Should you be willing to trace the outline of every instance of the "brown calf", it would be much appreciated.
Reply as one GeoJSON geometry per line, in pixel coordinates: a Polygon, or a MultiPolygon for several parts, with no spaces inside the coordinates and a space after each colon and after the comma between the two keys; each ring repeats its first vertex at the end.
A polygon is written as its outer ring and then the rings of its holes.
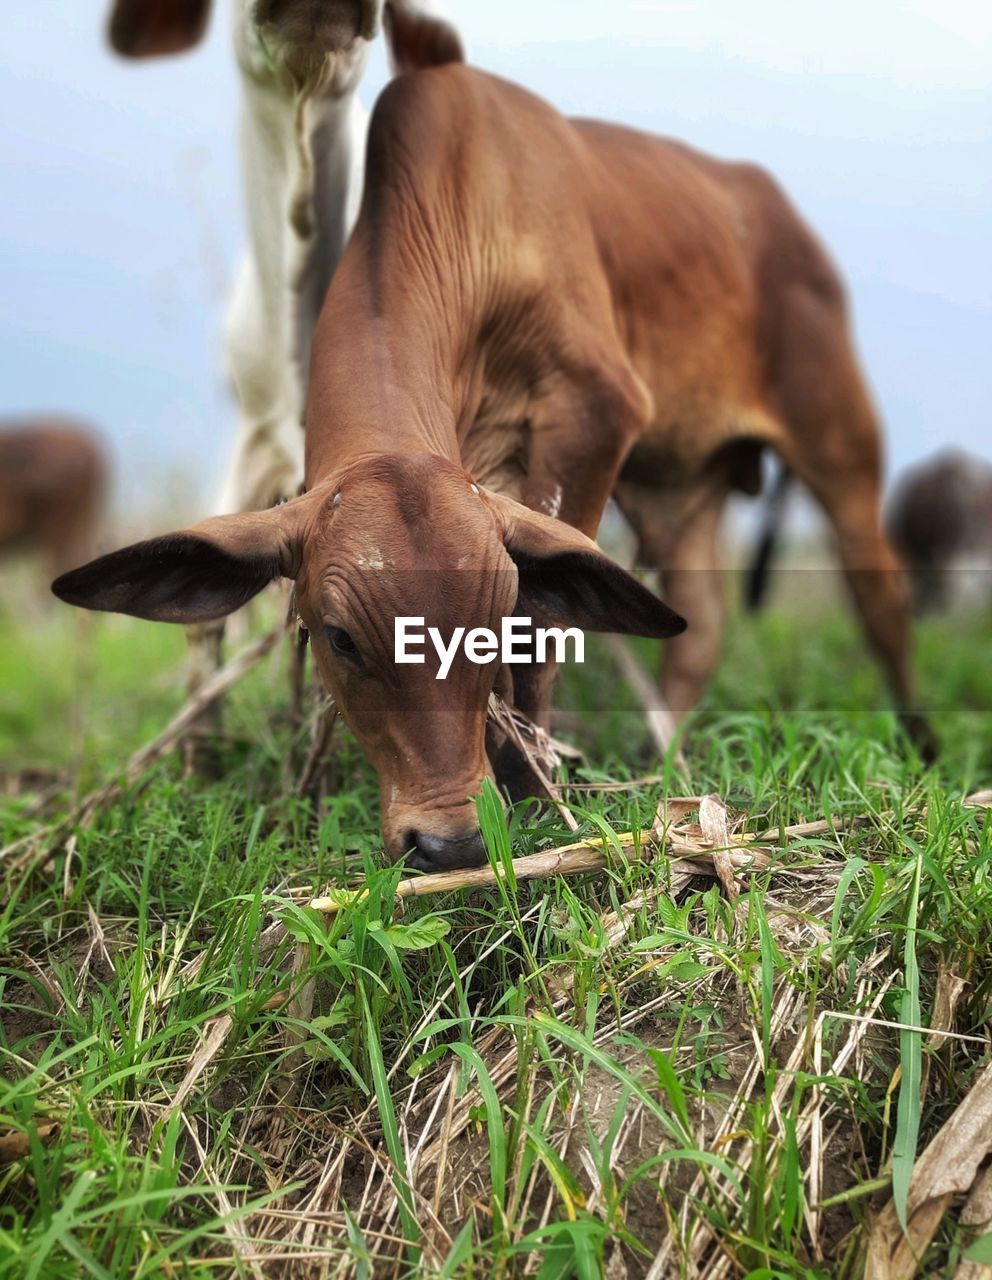
{"type": "Polygon", "coordinates": [[[0,551],[21,549],[40,554],[49,575],[63,572],[81,563],[94,552],[93,541],[107,486],[107,467],[104,454],[91,428],[78,422],[49,417],[0,422],[0,551]]]}
{"type": "MultiPolygon", "coordinates": [[[[447,636],[455,625],[491,626],[514,608],[586,627],[657,636],[676,636],[682,620],[595,549],[591,539],[611,491],[639,529],[643,556],[663,569],[666,593],[691,628],[666,648],[662,690],[678,717],[690,710],[716,660],[722,610],[713,570],[717,524],[726,496],[769,444],[818,496],[834,525],[858,607],[901,703],[910,702],[905,591],[879,524],[879,433],[851,346],[840,285],[822,250],[772,182],[756,168],[717,162],[677,144],[613,126],[568,120],[524,90],[474,70],[453,66],[402,76],[385,90],[373,114],[363,210],[325,302],[314,340],[306,431],[306,495],[267,513],[218,519],[114,554],[54,585],[58,595],[83,606],[181,622],[232,611],[278,573],[292,577],[322,676],[380,776],[384,832],[394,857],[413,847],[417,866],[458,865],[482,858],[470,797],[487,771],[483,726],[494,670],[460,660],[447,682],[434,681],[431,667],[397,667],[390,652],[394,617],[420,614],[447,636]]],[[[503,667],[500,685],[526,714],[547,724],[553,668],[503,667]]],[[[508,747],[488,744],[499,779],[523,787],[508,747]]]]}
{"type": "Polygon", "coordinates": [[[886,526],[893,544],[909,570],[915,604],[920,611],[954,609],[970,604],[984,606],[992,603],[992,462],[952,449],[945,449],[902,474],[886,511],[886,526]]]}

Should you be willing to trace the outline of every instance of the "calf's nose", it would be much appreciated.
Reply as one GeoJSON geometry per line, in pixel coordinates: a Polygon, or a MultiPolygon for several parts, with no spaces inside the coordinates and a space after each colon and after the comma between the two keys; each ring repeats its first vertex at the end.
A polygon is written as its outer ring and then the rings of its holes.
{"type": "Polygon", "coordinates": [[[487,864],[486,846],[480,831],[476,829],[469,834],[458,837],[442,836],[416,831],[410,833],[409,845],[410,851],[406,859],[408,865],[426,872],[475,867],[487,864]]]}

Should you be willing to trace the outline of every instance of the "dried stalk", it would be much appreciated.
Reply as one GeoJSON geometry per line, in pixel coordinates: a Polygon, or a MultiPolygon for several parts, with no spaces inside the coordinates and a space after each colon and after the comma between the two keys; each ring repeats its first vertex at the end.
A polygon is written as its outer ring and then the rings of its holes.
{"type": "MultiPolygon", "coordinates": [[[[31,1133],[27,1130],[16,1130],[0,1136],[0,1166],[13,1163],[29,1155],[31,1148],[31,1133]]],[[[40,1143],[46,1143],[53,1140],[58,1131],[58,1125],[54,1123],[40,1124],[34,1128],[34,1134],[40,1143]]]]}
{"type": "Polygon", "coordinates": [[[906,1210],[908,1219],[907,1234],[903,1234],[893,1201],[889,1202],[875,1220],[869,1241],[865,1280],[909,1280],[916,1275],[921,1261],[954,1197],[970,1192],[978,1176],[980,1166],[992,1147],[992,1065],[987,1065],[977,1074],[971,1089],[916,1161],[909,1189],[906,1210]]]}
{"type": "Polygon", "coordinates": [[[509,707],[497,694],[490,694],[487,718],[511,740],[524,757],[535,776],[553,802],[566,826],[574,832],[580,826],[571,811],[562,801],[561,790],[551,777],[559,761],[559,754],[549,735],[514,708],[509,707]]]}
{"type": "Polygon", "coordinates": [[[739,894],[729,851],[732,842],[728,827],[727,807],[720,797],[714,794],[703,797],[699,805],[700,825],[704,838],[713,849],[714,864],[724,890],[731,901],[735,901],[739,894]]]}
{"type": "MultiPolygon", "coordinates": [[[[608,862],[608,850],[634,853],[635,860],[642,856],[640,851],[653,849],[653,841],[647,833],[616,833],[612,839],[591,839],[515,859],[511,863],[516,880],[523,880],[576,875],[603,868],[608,862]]],[[[396,897],[405,898],[495,885],[506,878],[506,870],[498,864],[472,869],[435,873],[400,881],[395,890],[396,897]]],[[[717,876],[710,849],[697,847],[693,859],[671,858],[669,865],[672,873],[717,876]]],[[[306,905],[322,913],[334,913],[351,905],[360,889],[345,891],[337,896],[313,897],[306,905]]],[[[730,866],[738,870],[767,861],[758,850],[735,849],[726,854],[730,866]]]]}
{"type": "Polygon", "coordinates": [[[233,1026],[233,1017],[226,1013],[216,1017],[208,1023],[209,1029],[201,1044],[194,1054],[183,1080],[165,1111],[164,1115],[167,1120],[182,1107],[197,1081],[223,1047],[233,1026]]]}
{"type": "Polygon", "coordinates": [[[329,699],[318,715],[313,727],[307,752],[300,775],[295,787],[296,795],[303,796],[308,794],[326,760],[333,738],[338,714],[334,699],[329,699]]]}
{"type": "MultiPolygon", "coordinates": [[[[607,849],[624,851],[650,849],[658,842],[666,841],[674,853],[689,856],[670,858],[671,872],[719,877],[713,853],[727,856],[726,871],[738,871],[754,865],[767,865],[769,855],[754,846],[761,841],[846,829],[867,819],[860,817],[830,822],[800,823],[759,833],[728,833],[715,845],[697,824],[671,825],[671,820],[698,806],[709,797],[674,797],[665,802],[655,834],[630,832],[617,833],[610,839],[594,838],[512,860],[514,878],[523,880],[576,875],[600,869],[608,864],[607,849]]],[[[495,885],[507,876],[501,865],[435,873],[400,881],[395,892],[399,899],[495,885]]],[[[350,905],[361,885],[334,896],[313,896],[306,905],[322,913],[333,913],[350,905]]]]}

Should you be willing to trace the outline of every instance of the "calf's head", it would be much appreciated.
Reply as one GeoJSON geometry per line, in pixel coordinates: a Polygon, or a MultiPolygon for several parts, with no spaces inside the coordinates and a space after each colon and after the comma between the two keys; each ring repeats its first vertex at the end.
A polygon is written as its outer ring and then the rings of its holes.
{"type": "Polygon", "coordinates": [[[322,679],[379,776],[384,840],[389,853],[422,869],[473,865],[486,860],[472,802],[489,770],[485,747],[486,706],[498,672],[498,662],[475,663],[462,647],[455,651],[444,679],[438,679],[441,661],[431,645],[424,645],[422,665],[396,663],[395,618],[422,618],[448,648],[458,629],[485,628],[499,635],[502,620],[515,612],[555,625],[667,638],[684,630],[684,621],[576,530],[503,497],[480,490],[460,467],[432,455],[380,455],[270,511],[210,519],[192,528],[122,549],[56,580],[54,593],[73,605],[186,624],[225,616],[280,575],[294,579],[298,611],[308,630],[322,679]]]}

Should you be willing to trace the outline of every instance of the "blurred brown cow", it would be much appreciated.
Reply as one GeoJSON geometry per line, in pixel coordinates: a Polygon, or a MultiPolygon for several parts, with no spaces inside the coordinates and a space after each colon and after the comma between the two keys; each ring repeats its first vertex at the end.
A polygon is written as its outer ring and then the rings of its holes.
{"type": "Polygon", "coordinates": [[[93,551],[94,536],[103,510],[108,472],[105,454],[92,428],[83,422],[51,416],[0,421],[0,555],[20,550],[40,555],[44,572],[52,577],[83,562],[93,551]]]}
{"type": "Polygon", "coordinates": [[[992,462],[949,447],[907,471],[899,481],[887,508],[886,519],[890,539],[909,571],[916,607],[922,612],[992,604],[992,462]]]}

